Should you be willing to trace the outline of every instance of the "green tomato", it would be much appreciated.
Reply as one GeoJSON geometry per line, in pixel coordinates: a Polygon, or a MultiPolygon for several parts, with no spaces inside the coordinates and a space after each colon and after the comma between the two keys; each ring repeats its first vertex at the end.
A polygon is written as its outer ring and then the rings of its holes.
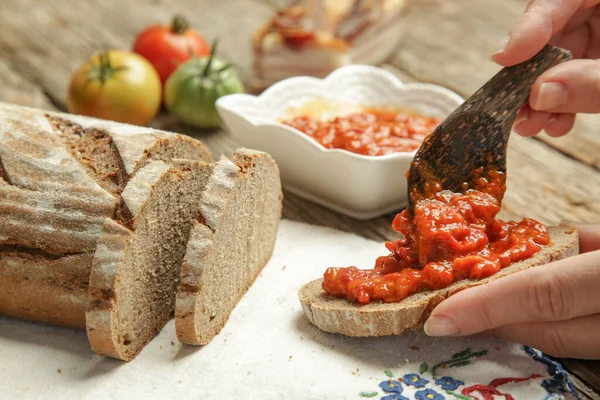
{"type": "Polygon", "coordinates": [[[227,94],[240,93],[244,91],[243,85],[236,72],[232,66],[214,56],[214,52],[210,57],[194,58],[180,65],[177,69],[167,80],[165,86],[165,105],[168,111],[182,122],[191,126],[207,129],[219,127],[221,121],[215,106],[217,99],[227,94]]]}

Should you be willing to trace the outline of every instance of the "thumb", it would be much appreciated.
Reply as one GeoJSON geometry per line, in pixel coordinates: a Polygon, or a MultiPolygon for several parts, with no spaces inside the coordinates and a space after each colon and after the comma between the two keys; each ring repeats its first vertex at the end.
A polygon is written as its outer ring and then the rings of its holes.
{"type": "Polygon", "coordinates": [[[451,296],[435,307],[425,325],[425,332],[430,336],[460,336],[473,334],[507,325],[524,322],[559,321],[600,313],[600,283],[597,278],[600,273],[600,252],[591,252],[532,268],[497,279],[479,286],[467,289],[451,296]]]}
{"type": "Polygon", "coordinates": [[[540,76],[531,89],[529,102],[531,109],[553,113],[600,113],[600,60],[584,60],[578,59],[565,62],[554,67],[540,76]]]}

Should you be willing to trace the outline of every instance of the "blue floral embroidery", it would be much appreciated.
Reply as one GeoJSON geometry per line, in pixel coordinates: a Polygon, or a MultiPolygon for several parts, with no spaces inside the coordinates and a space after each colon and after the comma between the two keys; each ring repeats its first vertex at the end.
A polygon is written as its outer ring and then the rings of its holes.
{"type": "Polygon", "coordinates": [[[543,380],[541,384],[550,394],[568,392],[574,394],[578,399],[579,397],[573,383],[570,379],[567,371],[559,363],[552,360],[545,354],[528,346],[524,346],[525,352],[529,354],[533,359],[546,365],[549,373],[552,378],[543,380]]]}
{"type": "Polygon", "coordinates": [[[415,398],[418,400],[444,400],[444,396],[438,393],[431,389],[422,389],[424,390],[420,390],[415,393],[415,398]]]}
{"type": "Polygon", "coordinates": [[[417,388],[421,388],[425,386],[429,381],[429,380],[423,378],[417,374],[413,373],[409,374],[405,374],[402,378],[404,383],[408,386],[413,386],[417,388]]]}
{"type": "Polygon", "coordinates": [[[409,400],[408,398],[402,395],[397,393],[394,393],[390,395],[383,396],[380,400],[409,400]]]}
{"type": "Polygon", "coordinates": [[[379,385],[382,390],[388,393],[395,393],[399,394],[403,392],[403,388],[401,383],[399,381],[395,380],[387,380],[385,381],[381,381],[379,385]]]}
{"type": "Polygon", "coordinates": [[[435,384],[436,384],[442,387],[442,389],[447,390],[456,390],[459,386],[464,385],[464,381],[458,380],[448,376],[444,376],[435,380],[435,384]]]}

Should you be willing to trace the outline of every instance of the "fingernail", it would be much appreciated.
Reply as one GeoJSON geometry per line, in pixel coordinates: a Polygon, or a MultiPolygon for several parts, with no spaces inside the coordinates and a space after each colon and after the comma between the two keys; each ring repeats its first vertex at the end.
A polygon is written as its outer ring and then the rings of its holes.
{"type": "Polygon", "coordinates": [[[508,35],[502,39],[498,44],[495,49],[492,53],[492,57],[503,52],[506,48],[508,45],[510,41],[510,35],[508,35]]]}
{"type": "Polygon", "coordinates": [[[564,84],[557,82],[546,82],[541,85],[538,94],[535,104],[532,104],[532,108],[539,110],[548,110],[560,107],[566,104],[568,100],[568,92],[567,88],[564,84]]]}
{"type": "Polygon", "coordinates": [[[522,107],[524,108],[520,109],[513,125],[516,127],[521,122],[529,120],[530,116],[530,111],[529,107],[522,107]]]}
{"type": "Polygon", "coordinates": [[[450,319],[446,317],[440,316],[435,316],[427,319],[424,326],[424,330],[427,335],[435,337],[442,336],[449,336],[454,335],[459,333],[460,331],[457,325],[450,319]]]}

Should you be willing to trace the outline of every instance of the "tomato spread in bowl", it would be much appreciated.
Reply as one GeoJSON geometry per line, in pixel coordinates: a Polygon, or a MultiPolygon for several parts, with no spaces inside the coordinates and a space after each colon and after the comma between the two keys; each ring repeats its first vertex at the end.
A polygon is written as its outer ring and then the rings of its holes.
{"type": "Polygon", "coordinates": [[[282,123],[296,129],[310,137],[328,149],[343,149],[358,154],[370,156],[378,156],[401,152],[411,152],[417,150],[423,141],[441,122],[440,118],[424,116],[405,110],[390,110],[382,108],[368,107],[345,115],[341,115],[326,119],[319,118],[307,113],[283,120],[282,123]]]}
{"type": "Polygon", "coordinates": [[[546,226],[531,219],[524,219],[519,222],[504,222],[495,218],[500,209],[501,198],[505,188],[505,175],[499,172],[489,172],[485,178],[481,178],[476,188],[457,193],[440,189],[440,185],[432,185],[431,192],[421,199],[416,199],[412,219],[408,208],[396,216],[391,226],[405,238],[385,243],[390,254],[378,258],[373,270],[361,270],[355,267],[339,268],[328,268],[324,275],[323,289],[327,294],[338,297],[344,297],[353,302],[367,304],[373,301],[396,302],[418,292],[444,288],[459,280],[468,279],[483,279],[514,263],[531,257],[551,242],[546,226]]]}

